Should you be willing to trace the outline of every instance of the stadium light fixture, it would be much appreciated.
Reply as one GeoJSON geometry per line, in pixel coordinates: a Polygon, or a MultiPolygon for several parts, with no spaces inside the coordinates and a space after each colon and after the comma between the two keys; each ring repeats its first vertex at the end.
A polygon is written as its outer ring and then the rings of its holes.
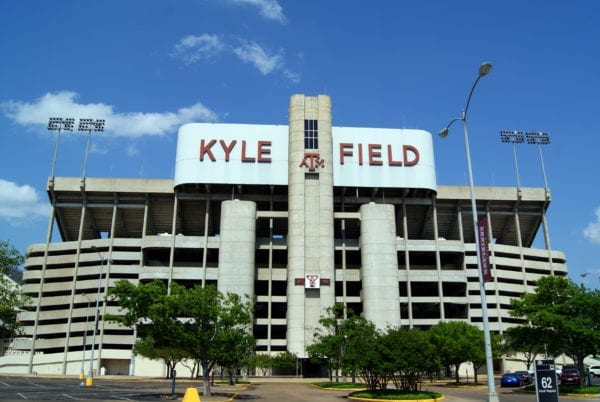
{"type": "Polygon", "coordinates": [[[63,118],[51,117],[49,119],[47,129],[50,131],[57,131],[57,135],[51,171],[51,178],[53,182],[55,175],[55,168],[58,150],[60,139],[60,135],[62,131],[72,131],[74,126],[75,118],[63,118]]]}
{"type": "Polygon", "coordinates": [[[528,144],[534,144],[538,145],[538,150],[541,163],[545,189],[547,196],[549,192],[549,188],[545,169],[541,147],[541,145],[546,145],[550,144],[550,138],[548,133],[542,132],[527,132],[526,135],[528,144]]]}
{"type": "Polygon", "coordinates": [[[488,388],[488,392],[486,398],[486,402],[499,402],[499,398],[495,390],[493,367],[493,358],[491,346],[491,340],[487,307],[487,301],[485,285],[482,269],[482,252],[480,246],[480,242],[478,228],[478,218],[473,177],[467,126],[467,116],[468,110],[473,93],[480,79],[489,73],[492,67],[492,63],[486,62],[480,66],[478,76],[471,88],[465,107],[460,117],[454,119],[449,122],[444,129],[439,132],[439,137],[444,138],[448,136],[450,126],[457,121],[461,121],[463,125],[465,147],[470,188],[472,213],[474,230],[474,236],[476,245],[477,263],[480,291],[482,316],[485,348],[488,388]]]}
{"type": "Polygon", "coordinates": [[[85,152],[81,175],[82,181],[85,180],[87,161],[90,143],[91,137],[91,132],[103,132],[105,125],[105,120],[99,119],[84,118],[79,120],[78,131],[87,131],[88,135],[85,152]]]}

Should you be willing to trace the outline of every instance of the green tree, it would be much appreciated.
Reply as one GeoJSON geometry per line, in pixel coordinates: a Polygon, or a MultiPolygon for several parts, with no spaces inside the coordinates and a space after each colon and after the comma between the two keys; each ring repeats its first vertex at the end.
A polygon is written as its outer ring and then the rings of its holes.
{"type": "Polygon", "coordinates": [[[545,351],[545,347],[551,340],[546,330],[542,328],[532,326],[527,323],[519,326],[508,328],[504,334],[506,354],[521,353],[523,357],[522,361],[523,361],[526,370],[529,370],[536,356],[537,355],[542,353],[545,351]]]}
{"type": "Polygon", "coordinates": [[[380,335],[373,323],[360,316],[351,315],[341,323],[341,330],[344,340],[344,350],[342,355],[341,364],[342,370],[352,375],[353,383],[356,375],[361,376],[369,390],[385,387],[385,383],[382,379],[383,372],[382,361],[382,356],[380,350],[380,335]]]}
{"type": "Polygon", "coordinates": [[[7,276],[17,283],[21,283],[22,279],[22,272],[20,269],[26,258],[15,247],[11,245],[9,241],[5,240],[0,242],[0,274],[3,274],[7,276]]]}
{"type": "Polygon", "coordinates": [[[440,365],[436,349],[431,342],[427,333],[419,329],[392,328],[388,328],[385,334],[381,335],[381,349],[384,365],[385,376],[392,381],[397,389],[405,391],[418,391],[424,375],[436,371],[440,365]]]}
{"type": "Polygon", "coordinates": [[[30,298],[23,294],[20,288],[17,284],[20,278],[20,272],[19,268],[23,263],[25,259],[23,255],[7,241],[0,241],[0,339],[13,337],[21,334],[21,325],[17,318],[18,310],[31,302],[30,298]]]}
{"type": "MultiPolygon", "coordinates": [[[[478,348],[474,348],[473,353],[471,357],[471,361],[473,365],[474,371],[474,382],[478,384],[478,373],[479,369],[487,363],[486,359],[484,333],[480,329],[479,334],[479,339],[475,339],[474,332],[472,341],[476,344],[478,343],[482,347],[478,348]]],[[[502,338],[499,334],[491,333],[490,335],[492,354],[492,358],[497,358],[503,355],[505,348],[502,343],[502,338]]]]}
{"type": "Polygon", "coordinates": [[[217,364],[227,370],[229,377],[229,384],[234,385],[234,376],[238,369],[247,366],[248,359],[250,359],[255,348],[255,338],[244,328],[230,328],[226,327],[219,332],[215,340],[216,346],[215,360],[217,364]]]}
{"type": "Polygon", "coordinates": [[[138,334],[143,342],[137,349],[151,358],[160,358],[172,369],[176,363],[185,357],[197,361],[202,368],[203,380],[203,394],[210,396],[210,373],[219,358],[231,367],[240,364],[242,354],[239,349],[227,349],[226,345],[236,341],[246,344],[253,343],[246,335],[250,333],[253,311],[251,302],[242,302],[241,296],[230,293],[224,295],[213,286],[188,288],[174,283],[169,294],[163,282],[157,281],[136,286],[126,281],[118,281],[109,293],[109,297],[118,301],[124,315],[109,318],[129,327],[134,325],[138,326],[138,334]],[[230,355],[224,356],[227,351],[230,355]]]}
{"type": "Polygon", "coordinates": [[[272,367],[279,369],[282,373],[287,373],[291,372],[297,368],[298,362],[297,356],[287,351],[280,353],[276,354],[271,357],[272,367]]]}
{"type": "Polygon", "coordinates": [[[125,280],[115,282],[115,287],[109,290],[109,298],[117,300],[124,315],[107,315],[106,319],[116,321],[127,327],[137,326],[138,335],[139,339],[134,346],[134,352],[153,360],[161,360],[167,367],[167,377],[169,379],[177,363],[189,355],[188,354],[182,341],[183,329],[181,324],[178,320],[177,306],[168,294],[166,286],[163,282],[158,280],[145,284],[140,283],[137,286],[125,280]]]}
{"type": "Polygon", "coordinates": [[[441,322],[429,329],[428,331],[431,341],[435,346],[438,352],[441,363],[445,366],[453,366],[455,370],[455,378],[457,384],[459,381],[459,369],[462,363],[477,360],[479,353],[484,350],[483,338],[480,330],[474,326],[462,321],[450,321],[448,322],[441,322]]]}
{"type": "Polygon", "coordinates": [[[144,337],[136,341],[134,345],[133,352],[137,354],[153,360],[158,360],[163,362],[167,367],[167,372],[166,377],[170,378],[175,368],[176,364],[180,362],[187,357],[187,352],[180,347],[174,346],[170,346],[154,336],[147,334],[144,337]]]}
{"type": "MultiPolygon", "coordinates": [[[[203,395],[210,395],[210,373],[223,350],[221,343],[231,339],[226,336],[220,332],[236,329],[250,333],[253,314],[253,304],[249,301],[243,302],[239,295],[231,293],[224,295],[213,286],[202,287],[198,285],[188,289],[175,283],[172,287],[172,296],[179,309],[178,317],[184,328],[182,338],[190,356],[199,361],[202,368],[203,380],[203,395]]],[[[237,330],[237,335],[243,332],[237,330]]]]}
{"type": "Polygon", "coordinates": [[[519,299],[513,299],[511,303],[513,309],[511,315],[526,319],[532,327],[545,332],[544,340],[548,342],[548,346],[553,353],[564,353],[573,359],[580,372],[584,372],[583,360],[587,355],[600,353],[600,290],[588,290],[584,285],[579,286],[566,277],[549,276],[538,279],[535,292],[522,295],[519,299]]]}
{"type": "Polygon", "coordinates": [[[273,360],[271,356],[266,354],[257,354],[252,357],[251,361],[251,365],[261,370],[263,376],[266,376],[269,370],[273,365],[273,360]]]}
{"type": "Polygon", "coordinates": [[[344,306],[338,302],[334,306],[327,308],[325,313],[319,320],[320,326],[314,334],[314,343],[307,347],[307,353],[311,359],[324,362],[328,366],[329,378],[332,382],[332,374],[335,370],[336,376],[336,382],[339,382],[339,372],[344,346],[344,335],[341,326],[343,319],[343,314],[344,306]]]}

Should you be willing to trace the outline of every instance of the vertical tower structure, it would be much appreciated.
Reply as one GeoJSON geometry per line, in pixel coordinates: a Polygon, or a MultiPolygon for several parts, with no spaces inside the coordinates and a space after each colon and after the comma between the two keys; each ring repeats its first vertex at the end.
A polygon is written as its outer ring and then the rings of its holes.
{"type": "Polygon", "coordinates": [[[288,189],[288,261],[287,314],[287,343],[289,351],[299,356],[306,356],[306,346],[312,342],[312,338],[322,312],[335,303],[334,237],[333,184],[333,163],[331,117],[331,101],[329,96],[307,97],[303,95],[292,95],[289,106],[288,189]]]}
{"type": "Polygon", "coordinates": [[[235,199],[221,202],[221,226],[219,253],[218,286],[219,291],[225,293],[229,292],[252,298],[254,294],[254,274],[256,239],[256,203],[252,201],[243,201],[235,199]]]}
{"type": "Polygon", "coordinates": [[[388,326],[400,326],[400,313],[398,279],[398,269],[394,206],[390,204],[379,204],[371,203],[360,206],[361,227],[360,242],[362,264],[361,271],[363,309],[364,317],[374,323],[378,329],[384,329],[388,326]]]}

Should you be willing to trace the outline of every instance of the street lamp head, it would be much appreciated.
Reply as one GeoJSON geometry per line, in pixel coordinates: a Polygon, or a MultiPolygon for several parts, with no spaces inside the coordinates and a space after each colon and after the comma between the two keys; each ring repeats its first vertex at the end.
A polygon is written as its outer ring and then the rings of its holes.
{"type": "Polygon", "coordinates": [[[439,137],[442,138],[446,138],[448,135],[449,131],[448,127],[446,127],[438,133],[439,137]]]}
{"type": "Polygon", "coordinates": [[[492,68],[492,64],[489,62],[484,62],[479,68],[479,77],[482,77],[486,75],[490,72],[492,68]]]}

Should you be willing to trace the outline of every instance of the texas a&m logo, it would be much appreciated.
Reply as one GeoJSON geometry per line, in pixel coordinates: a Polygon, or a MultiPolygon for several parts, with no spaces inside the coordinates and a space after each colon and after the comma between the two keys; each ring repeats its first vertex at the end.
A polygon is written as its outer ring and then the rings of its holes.
{"type": "Polygon", "coordinates": [[[320,288],[320,274],[305,274],[305,288],[308,289],[316,289],[320,288]]]}
{"type": "Polygon", "coordinates": [[[305,152],[302,160],[299,167],[309,168],[307,169],[312,172],[319,168],[325,168],[325,160],[320,158],[320,154],[317,152],[305,152]]]}

